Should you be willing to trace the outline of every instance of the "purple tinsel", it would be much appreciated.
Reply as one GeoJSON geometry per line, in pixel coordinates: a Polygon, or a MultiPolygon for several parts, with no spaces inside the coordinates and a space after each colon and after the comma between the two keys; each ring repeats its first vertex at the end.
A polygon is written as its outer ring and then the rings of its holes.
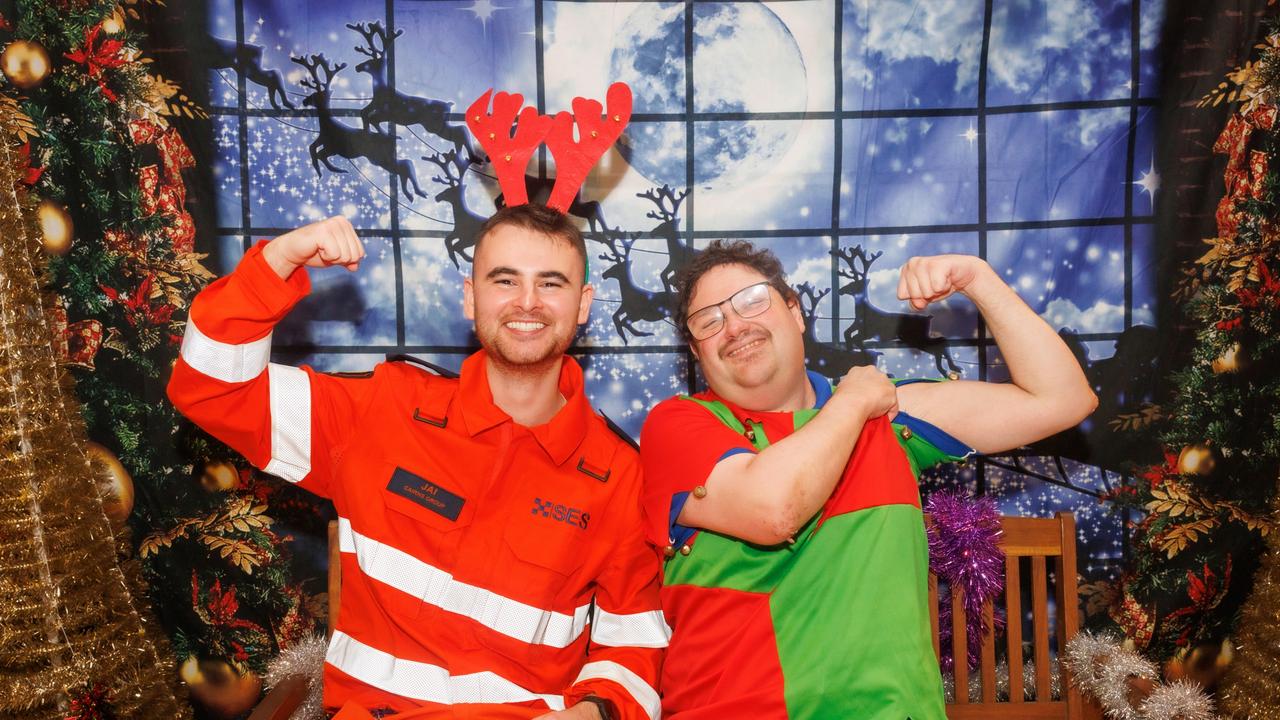
{"type": "MultiPolygon", "coordinates": [[[[924,510],[933,518],[928,533],[930,569],[954,591],[962,589],[966,620],[967,658],[970,670],[977,666],[984,637],[995,629],[987,627],[982,611],[985,604],[999,595],[1004,589],[1005,554],[1000,546],[1001,530],[1000,517],[994,500],[989,497],[971,498],[956,492],[940,492],[932,495],[924,510]]],[[[954,660],[951,653],[951,603],[949,598],[939,596],[939,623],[942,669],[947,672],[952,671],[954,660]]],[[[996,612],[993,619],[996,627],[1004,627],[1003,613],[996,612]]]]}

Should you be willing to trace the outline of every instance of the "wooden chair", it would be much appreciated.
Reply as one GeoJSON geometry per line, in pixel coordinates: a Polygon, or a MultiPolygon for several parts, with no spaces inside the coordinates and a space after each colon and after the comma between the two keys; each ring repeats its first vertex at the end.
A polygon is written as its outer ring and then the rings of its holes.
{"type": "MultiPolygon", "coordinates": [[[[1001,522],[1003,533],[1002,545],[1006,554],[1004,606],[1007,621],[1003,644],[1009,673],[1007,698],[997,698],[996,685],[997,646],[994,632],[983,641],[978,671],[982,686],[979,699],[970,701],[970,670],[963,660],[955,664],[955,696],[946,706],[948,720],[988,719],[1017,720],[1047,719],[1084,720],[1102,717],[1096,705],[1085,702],[1077,688],[1070,684],[1066,668],[1060,665],[1061,698],[1051,697],[1049,569],[1052,562],[1056,645],[1059,653],[1079,630],[1080,616],[1077,586],[1075,526],[1073,513],[1060,512],[1053,518],[1002,517],[1001,522]],[[1034,666],[1034,700],[1024,698],[1023,584],[1029,583],[1032,621],[1031,656],[1034,666]],[[1029,566],[1029,578],[1023,575],[1024,558],[1029,566]]],[[[966,617],[960,591],[949,592],[952,610],[952,657],[966,658],[966,617]]],[[[938,619],[938,579],[931,573],[928,581],[935,653],[940,650],[938,619]]],[[[982,612],[990,625],[994,615],[994,605],[989,601],[982,612]]]]}
{"type": "MultiPolygon", "coordinates": [[[[255,708],[247,720],[288,720],[306,698],[311,679],[300,676],[291,676],[277,683],[255,708]]],[[[326,635],[330,636],[338,618],[341,578],[341,557],[337,521],[330,521],[327,528],[329,569],[327,578],[328,606],[326,635]]]]}

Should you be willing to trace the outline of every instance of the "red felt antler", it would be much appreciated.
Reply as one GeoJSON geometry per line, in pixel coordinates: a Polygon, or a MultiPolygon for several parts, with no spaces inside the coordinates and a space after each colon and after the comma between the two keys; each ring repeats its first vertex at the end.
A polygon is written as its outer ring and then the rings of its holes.
{"type": "Polygon", "coordinates": [[[517,93],[498,92],[495,96],[491,88],[471,104],[466,114],[467,125],[490,158],[507,205],[512,206],[528,203],[525,173],[529,158],[547,135],[552,125],[552,118],[541,115],[534,107],[523,107],[523,96],[517,93]],[[493,113],[488,112],[491,94],[493,101],[493,113]],[[514,136],[512,132],[513,121],[515,125],[514,136]]]}
{"type": "Polygon", "coordinates": [[[591,169],[620,136],[631,116],[632,108],[632,92],[625,83],[617,82],[610,86],[606,96],[608,111],[603,118],[600,102],[591,99],[575,98],[572,103],[573,114],[562,111],[556,115],[545,140],[555,159],[557,176],[546,206],[565,212],[576,199],[579,191],[591,169]],[[579,140],[573,139],[573,128],[575,120],[579,130],[579,140]]]}

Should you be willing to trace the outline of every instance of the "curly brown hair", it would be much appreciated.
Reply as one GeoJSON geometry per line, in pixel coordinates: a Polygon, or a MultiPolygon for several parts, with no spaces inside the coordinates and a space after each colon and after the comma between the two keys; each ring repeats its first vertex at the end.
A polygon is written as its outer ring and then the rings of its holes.
{"type": "Polygon", "coordinates": [[[718,266],[730,264],[742,265],[763,275],[769,283],[789,304],[797,300],[796,293],[787,282],[781,261],[769,249],[758,249],[748,241],[719,239],[695,254],[693,260],[681,268],[674,281],[677,292],[676,326],[684,340],[691,343],[693,339],[687,325],[691,297],[698,281],[705,273],[718,266]]]}
{"type": "Polygon", "coordinates": [[[584,236],[569,215],[537,203],[528,203],[519,205],[503,207],[493,214],[483,225],[478,233],[473,253],[478,250],[485,237],[497,228],[504,226],[514,226],[565,242],[576,251],[586,268],[587,260],[584,236]]]}

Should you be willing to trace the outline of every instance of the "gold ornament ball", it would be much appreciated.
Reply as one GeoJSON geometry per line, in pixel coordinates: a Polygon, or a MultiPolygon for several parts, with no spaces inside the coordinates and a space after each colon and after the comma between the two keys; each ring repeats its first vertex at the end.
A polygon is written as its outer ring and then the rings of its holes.
{"type": "Polygon", "coordinates": [[[1239,342],[1234,342],[1218,357],[1212,361],[1211,366],[1214,373],[1219,374],[1240,372],[1247,369],[1250,359],[1247,352],[1239,342]]]}
{"type": "Polygon", "coordinates": [[[22,39],[10,42],[0,54],[0,67],[7,79],[20,89],[26,90],[34,88],[43,82],[49,74],[51,67],[50,57],[44,47],[36,42],[22,39]]]}
{"type": "Polygon", "coordinates": [[[87,442],[85,449],[92,476],[99,489],[105,512],[112,522],[118,526],[124,525],[134,505],[135,494],[131,477],[118,458],[105,447],[95,442],[87,442]]]}
{"type": "Polygon", "coordinates": [[[206,464],[200,480],[202,487],[209,492],[226,492],[237,488],[240,484],[240,477],[238,469],[231,463],[224,461],[216,461],[206,464]]]}
{"type": "Polygon", "coordinates": [[[1217,459],[1215,450],[1208,443],[1199,443],[1185,446],[1180,453],[1177,465],[1178,472],[1187,475],[1197,475],[1206,476],[1211,474],[1216,467],[1217,459]]]}
{"type": "Polygon", "coordinates": [[[253,708],[261,695],[262,681],[258,675],[246,668],[221,660],[208,659],[200,660],[193,656],[187,659],[179,669],[180,678],[187,684],[191,696],[215,718],[226,720],[240,715],[253,708]]]}
{"type": "Polygon", "coordinates": [[[70,250],[74,233],[74,226],[71,216],[63,206],[53,200],[45,199],[40,202],[37,209],[37,217],[39,221],[42,233],[42,244],[46,251],[54,255],[64,255],[70,250]]]}
{"type": "Polygon", "coordinates": [[[108,34],[115,34],[121,32],[125,26],[125,18],[121,8],[117,6],[111,15],[104,19],[101,23],[102,31],[108,34]]]}

